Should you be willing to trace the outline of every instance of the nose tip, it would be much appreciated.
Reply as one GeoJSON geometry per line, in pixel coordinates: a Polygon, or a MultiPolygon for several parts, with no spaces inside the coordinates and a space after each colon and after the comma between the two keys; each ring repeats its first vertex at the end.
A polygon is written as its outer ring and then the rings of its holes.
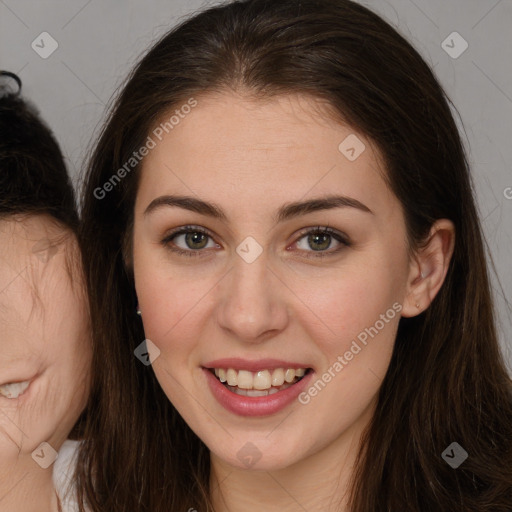
{"type": "MultiPolygon", "coordinates": [[[[235,264],[234,270],[223,285],[222,298],[217,310],[217,321],[222,328],[241,340],[255,342],[262,341],[282,331],[286,326],[288,321],[286,305],[279,289],[279,282],[273,275],[268,267],[264,258],[260,256],[251,263],[247,263],[243,257],[235,264]]],[[[252,247],[247,241],[250,253],[252,247]]]]}

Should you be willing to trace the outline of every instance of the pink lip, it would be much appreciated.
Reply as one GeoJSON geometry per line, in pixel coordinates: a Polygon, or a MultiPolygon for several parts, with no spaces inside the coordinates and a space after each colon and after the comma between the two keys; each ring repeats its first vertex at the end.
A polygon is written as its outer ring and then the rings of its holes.
{"type": "MultiPolygon", "coordinates": [[[[308,385],[314,372],[307,373],[301,380],[284,390],[267,396],[259,397],[254,397],[242,396],[232,392],[221,383],[210,370],[203,368],[210,390],[219,403],[227,410],[237,415],[251,417],[269,415],[277,413],[296,400],[298,396],[308,385]]],[[[215,362],[216,366],[220,361],[215,362]]],[[[224,367],[222,365],[214,367],[224,367]]],[[[293,367],[284,365],[288,368],[293,367]]],[[[284,367],[279,365],[275,367],[284,367]]]]}
{"type": "Polygon", "coordinates": [[[224,358],[205,363],[203,367],[212,369],[217,368],[245,370],[254,372],[267,369],[268,370],[272,370],[278,368],[282,368],[286,369],[291,368],[296,369],[301,368],[308,369],[309,365],[305,364],[274,359],[263,359],[251,361],[239,358],[224,358]]]}

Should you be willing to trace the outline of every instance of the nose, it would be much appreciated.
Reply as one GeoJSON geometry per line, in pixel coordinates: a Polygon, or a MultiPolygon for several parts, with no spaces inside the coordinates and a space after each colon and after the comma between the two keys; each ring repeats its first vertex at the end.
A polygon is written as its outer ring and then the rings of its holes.
{"type": "Polygon", "coordinates": [[[235,255],[234,268],[223,281],[221,295],[217,308],[216,317],[220,327],[238,340],[251,343],[259,343],[278,334],[287,326],[289,319],[286,301],[286,288],[273,271],[269,268],[267,259],[264,252],[256,261],[249,263],[235,255]]]}

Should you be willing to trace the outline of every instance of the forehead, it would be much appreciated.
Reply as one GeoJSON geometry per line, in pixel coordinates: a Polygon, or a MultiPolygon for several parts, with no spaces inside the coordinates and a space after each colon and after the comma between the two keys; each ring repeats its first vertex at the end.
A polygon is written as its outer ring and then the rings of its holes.
{"type": "MultiPolygon", "coordinates": [[[[335,191],[358,199],[371,198],[375,208],[384,207],[391,197],[382,176],[384,172],[380,154],[370,140],[353,128],[336,120],[324,103],[309,96],[294,95],[280,96],[264,100],[249,99],[234,93],[219,93],[197,97],[197,106],[181,118],[180,122],[162,133],[159,139],[152,135],[156,144],[143,159],[138,202],[146,204],[159,194],[177,191],[188,194],[192,192],[220,203],[242,206],[250,205],[263,211],[292,199],[329,194],[335,191]],[[354,147],[357,158],[350,158],[354,153],[346,153],[354,147]]],[[[161,123],[165,123],[168,116],[163,116],[161,123]]]]}
{"type": "Polygon", "coordinates": [[[61,226],[54,220],[46,214],[42,215],[23,215],[19,214],[3,218],[0,218],[0,238],[2,242],[0,245],[0,257],[3,258],[21,256],[25,255],[30,257],[42,250],[48,245],[61,243],[69,237],[69,230],[61,226]]]}
{"type": "Polygon", "coordinates": [[[62,294],[66,293],[68,277],[67,246],[72,238],[68,230],[59,226],[51,219],[44,215],[32,216],[16,216],[0,220],[0,312],[16,310],[20,311],[27,309],[24,304],[32,298],[32,311],[40,308],[42,302],[53,299],[57,300],[62,294]]]}

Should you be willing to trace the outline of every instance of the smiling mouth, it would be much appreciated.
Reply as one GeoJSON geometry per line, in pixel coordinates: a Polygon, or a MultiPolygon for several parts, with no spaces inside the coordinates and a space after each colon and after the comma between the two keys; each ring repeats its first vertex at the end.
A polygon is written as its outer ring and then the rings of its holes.
{"type": "Polygon", "coordinates": [[[9,399],[15,399],[22,395],[26,391],[30,384],[30,381],[23,381],[21,382],[13,382],[0,385],[0,395],[1,395],[9,399]]]}
{"type": "Polygon", "coordinates": [[[268,396],[284,390],[292,386],[304,378],[311,370],[310,368],[278,368],[270,370],[263,370],[255,372],[244,370],[238,370],[231,368],[210,368],[209,371],[230,391],[241,396],[256,397],[268,396]]]}

